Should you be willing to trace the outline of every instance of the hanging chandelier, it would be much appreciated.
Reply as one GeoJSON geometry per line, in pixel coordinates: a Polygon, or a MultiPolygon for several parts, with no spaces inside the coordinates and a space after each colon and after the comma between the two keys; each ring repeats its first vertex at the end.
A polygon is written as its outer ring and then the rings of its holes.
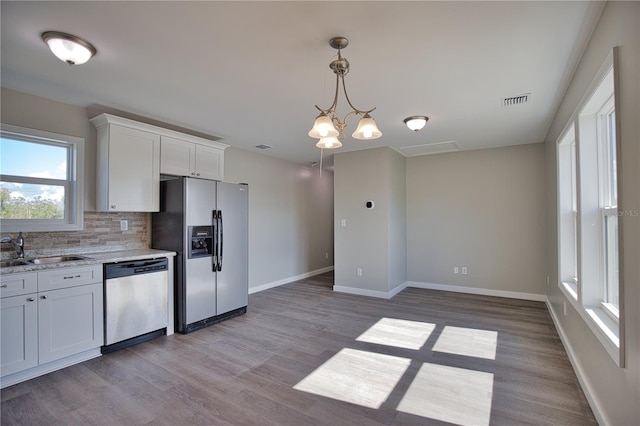
{"type": "Polygon", "coordinates": [[[340,139],[344,139],[344,130],[347,121],[352,115],[357,115],[361,116],[360,120],[356,129],[351,136],[356,139],[367,140],[376,139],[382,136],[382,135],[370,113],[376,109],[362,110],[355,108],[349,98],[345,87],[344,77],[349,71],[349,61],[341,56],[341,49],[348,47],[348,39],[344,37],[333,37],[329,43],[331,47],[338,50],[338,58],[330,63],[329,67],[333,70],[336,75],[336,86],[333,102],[329,108],[324,109],[315,104],[315,107],[321,112],[316,118],[313,126],[308,135],[319,140],[316,146],[322,149],[329,149],[338,148],[342,146],[340,139]],[[342,121],[336,110],[337,106],[340,83],[342,83],[343,90],[347,103],[352,109],[342,121]]]}

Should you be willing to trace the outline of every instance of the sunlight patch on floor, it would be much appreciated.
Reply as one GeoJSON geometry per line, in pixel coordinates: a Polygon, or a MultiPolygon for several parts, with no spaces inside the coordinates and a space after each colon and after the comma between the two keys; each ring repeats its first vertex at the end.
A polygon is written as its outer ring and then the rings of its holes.
{"type": "Polygon", "coordinates": [[[377,409],[385,402],[410,364],[411,360],[403,358],[345,348],[340,351],[304,379],[294,386],[294,389],[366,407],[377,409]]]}
{"type": "Polygon", "coordinates": [[[489,373],[446,366],[424,363],[398,406],[398,410],[406,413],[460,425],[489,426],[492,400],[493,380],[493,374],[489,373]]]}
{"type": "Polygon", "coordinates": [[[359,341],[403,348],[417,350],[423,346],[435,328],[435,324],[413,321],[390,318],[383,318],[359,336],[356,340],[359,341]]]}
{"type": "Polygon", "coordinates": [[[494,331],[466,328],[445,326],[437,341],[433,347],[433,351],[479,358],[495,360],[496,355],[497,339],[498,332],[494,331]]]}

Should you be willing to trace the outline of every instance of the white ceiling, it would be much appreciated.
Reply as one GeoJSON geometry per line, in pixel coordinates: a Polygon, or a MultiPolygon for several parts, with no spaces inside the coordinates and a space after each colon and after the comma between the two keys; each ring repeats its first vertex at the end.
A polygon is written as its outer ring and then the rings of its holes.
{"type": "MultiPolygon", "coordinates": [[[[258,144],[273,146],[262,153],[301,163],[318,161],[319,151],[307,133],[317,113],[314,104],[327,108],[333,99],[335,76],[327,66],[337,52],[327,44],[331,36],[346,36],[351,44],[342,52],[352,65],[346,80],[350,99],[358,109],[377,108],[372,114],[384,136],[376,141],[354,140],[350,136],[357,123],[356,117],[349,120],[341,152],[388,145],[396,149],[428,144],[443,144],[464,150],[542,142],[557,107],[604,3],[575,1],[457,2],[340,2],[209,2],[56,2],[1,1],[1,84],[8,88],[80,106],[117,109],[222,138],[222,142],[253,151],[258,144]],[[53,56],[39,36],[47,29],[68,32],[89,40],[99,52],[88,64],[70,67],[53,56]],[[401,120],[410,115],[429,115],[428,125],[418,133],[408,130],[401,120]],[[510,107],[501,106],[502,98],[531,93],[529,103],[510,107]]],[[[342,94],[337,111],[343,116],[348,110],[342,94]]]]}

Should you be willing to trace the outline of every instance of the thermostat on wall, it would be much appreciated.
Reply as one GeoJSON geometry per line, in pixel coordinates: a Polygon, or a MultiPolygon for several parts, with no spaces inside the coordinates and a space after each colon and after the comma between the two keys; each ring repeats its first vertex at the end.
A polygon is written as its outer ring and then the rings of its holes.
{"type": "Polygon", "coordinates": [[[366,208],[369,209],[373,209],[375,205],[374,201],[366,201],[365,204],[366,208]]]}

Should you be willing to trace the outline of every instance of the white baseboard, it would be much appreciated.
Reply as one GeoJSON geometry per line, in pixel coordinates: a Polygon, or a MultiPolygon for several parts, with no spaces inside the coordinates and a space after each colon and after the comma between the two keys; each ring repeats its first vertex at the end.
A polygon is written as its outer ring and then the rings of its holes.
{"type": "Polygon", "coordinates": [[[255,287],[249,288],[249,294],[257,293],[265,290],[283,285],[300,280],[306,278],[317,275],[334,270],[334,266],[330,266],[323,268],[319,269],[295,276],[268,283],[255,287]]]}
{"type": "Polygon", "coordinates": [[[428,283],[409,281],[407,286],[410,287],[438,290],[463,293],[492,296],[544,302],[546,300],[546,296],[542,294],[537,294],[517,292],[479,288],[428,283]]]}
{"type": "Polygon", "coordinates": [[[403,290],[407,287],[407,282],[404,283],[387,292],[381,291],[371,290],[352,287],[342,286],[333,285],[333,291],[351,294],[373,297],[386,299],[390,299],[403,290]]]}
{"type": "Polygon", "coordinates": [[[601,406],[596,398],[594,393],[588,381],[587,380],[580,362],[576,355],[570,342],[559,320],[548,299],[548,298],[545,299],[546,305],[556,329],[575,373],[597,421],[601,425],[610,425],[612,423],[605,419],[601,406]]]}

